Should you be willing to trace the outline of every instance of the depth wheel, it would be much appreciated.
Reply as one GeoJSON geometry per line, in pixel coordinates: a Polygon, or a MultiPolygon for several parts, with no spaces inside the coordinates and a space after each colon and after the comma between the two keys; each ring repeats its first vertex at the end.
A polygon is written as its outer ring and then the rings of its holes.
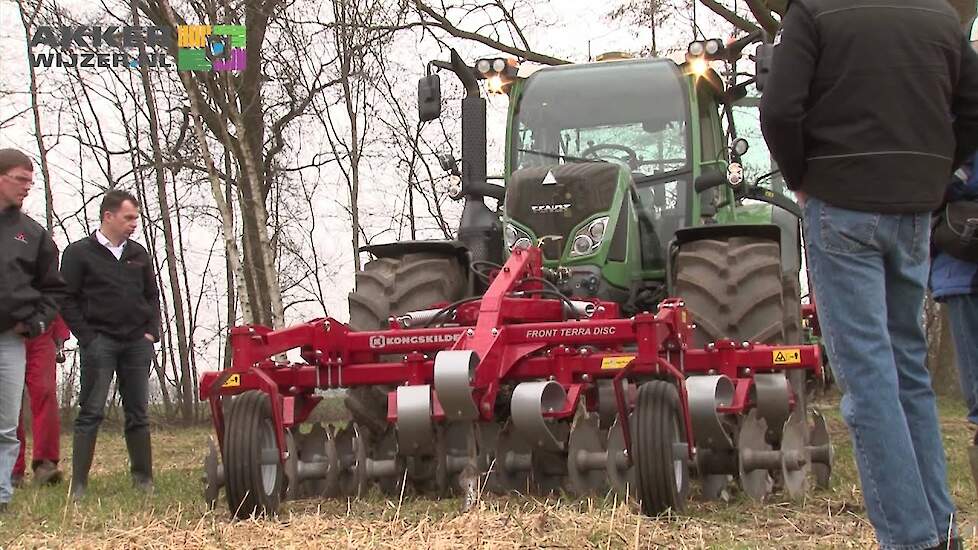
{"type": "Polygon", "coordinates": [[[225,447],[225,464],[227,479],[226,495],[230,511],[236,517],[242,519],[250,517],[276,514],[280,505],[285,482],[285,474],[275,439],[275,432],[268,395],[259,391],[249,391],[233,399],[228,416],[225,447]]]}
{"type": "Polygon", "coordinates": [[[634,460],[637,474],[638,496],[641,501],[642,511],[648,516],[656,516],[668,510],[679,513],[685,512],[689,491],[689,465],[684,455],[686,451],[685,433],[680,415],[678,395],[674,386],[668,382],[656,380],[643,384],[640,388],[633,417],[636,421],[635,437],[633,441],[634,460]]]}

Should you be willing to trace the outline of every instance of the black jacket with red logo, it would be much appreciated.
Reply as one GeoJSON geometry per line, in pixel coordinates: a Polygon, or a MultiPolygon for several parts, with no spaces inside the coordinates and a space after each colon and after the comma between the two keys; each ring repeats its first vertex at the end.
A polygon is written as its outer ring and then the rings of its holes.
{"type": "Polygon", "coordinates": [[[42,332],[49,327],[57,312],[59,300],[64,296],[65,284],[58,271],[58,250],[51,237],[44,228],[17,208],[9,208],[0,212],[0,332],[9,331],[19,322],[24,323],[31,335],[38,331],[42,332]]]}
{"type": "Polygon", "coordinates": [[[145,248],[132,240],[127,241],[119,260],[93,235],[68,245],[63,255],[61,271],[67,284],[67,294],[62,303],[62,316],[81,344],[86,346],[99,333],[121,340],[135,340],[148,333],[158,341],[160,334],[160,310],[159,293],[153,264],[145,248]]]}

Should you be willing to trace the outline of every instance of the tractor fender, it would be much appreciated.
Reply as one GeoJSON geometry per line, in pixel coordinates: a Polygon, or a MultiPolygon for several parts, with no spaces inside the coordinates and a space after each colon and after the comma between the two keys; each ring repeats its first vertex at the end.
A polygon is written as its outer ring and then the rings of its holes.
{"type": "Polygon", "coordinates": [[[469,262],[469,250],[461,241],[453,240],[411,240],[391,243],[361,246],[359,252],[367,252],[378,258],[397,257],[414,253],[433,253],[456,256],[467,266],[469,262]]]}
{"type": "Polygon", "coordinates": [[[793,258],[785,258],[784,250],[786,245],[783,238],[785,232],[780,225],[772,224],[715,224],[684,228],[677,230],[673,239],[670,243],[670,253],[668,254],[666,279],[671,290],[674,283],[674,265],[679,251],[682,246],[691,242],[707,239],[714,239],[719,240],[731,237],[749,237],[770,240],[778,243],[781,250],[782,264],[782,269],[786,270],[785,262],[793,263],[793,258]]]}
{"type": "Polygon", "coordinates": [[[752,237],[772,240],[781,243],[781,226],[773,224],[715,224],[684,228],[676,231],[674,243],[677,248],[689,242],[706,239],[720,239],[732,237],[752,237]]]}
{"type": "MultiPolygon", "coordinates": [[[[459,261],[467,275],[472,261],[471,253],[465,244],[457,240],[409,240],[390,243],[363,246],[359,248],[359,252],[367,252],[378,258],[397,258],[410,254],[425,253],[446,256],[453,256],[459,261]]],[[[474,295],[475,291],[476,278],[468,276],[468,295],[474,295]]]]}

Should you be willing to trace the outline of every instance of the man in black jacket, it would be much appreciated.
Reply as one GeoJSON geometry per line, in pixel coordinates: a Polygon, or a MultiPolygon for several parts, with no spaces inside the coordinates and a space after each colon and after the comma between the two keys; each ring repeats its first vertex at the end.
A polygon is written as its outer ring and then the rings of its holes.
{"type": "Polygon", "coordinates": [[[57,301],[64,294],[64,283],[58,272],[58,251],[48,232],[31,218],[21,212],[22,205],[33,183],[33,164],[26,155],[15,149],[1,149],[0,154],[0,512],[4,511],[12,497],[11,474],[18,454],[19,444],[16,433],[20,413],[25,376],[26,357],[25,338],[35,337],[45,332],[55,316],[57,301]]]}
{"type": "Polygon", "coordinates": [[[783,20],[782,36],[761,104],[762,131],[788,185],[804,204],[804,226],[809,266],[828,355],[843,396],[841,409],[852,436],[867,512],[882,548],[958,547],[935,400],[925,362],[927,347],[921,319],[929,265],[930,212],[941,204],[951,172],[978,148],[978,58],[963,35],[957,13],[943,0],[794,0],[783,20]]]}
{"type": "Polygon", "coordinates": [[[153,343],[159,340],[160,322],[159,293],[152,264],[145,248],[130,239],[135,230],[139,216],[139,203],[135,197],[123,191],[115,190],[106,193],[100,207],[101,227],[91,235],[68,246],[63,254],[62,269],[68,292],[62,306],[62,316],[79,341],[81,362],[80,410],[74,428],[72,467],[72,496],[79,500],[86,492],[97,436],[113,375],[117,376],[125,417],[125,435],[133,481],[137,488],[148,491],[152,489],[152,459],[147,407],[150,364],[154,353],[153,343]]]}

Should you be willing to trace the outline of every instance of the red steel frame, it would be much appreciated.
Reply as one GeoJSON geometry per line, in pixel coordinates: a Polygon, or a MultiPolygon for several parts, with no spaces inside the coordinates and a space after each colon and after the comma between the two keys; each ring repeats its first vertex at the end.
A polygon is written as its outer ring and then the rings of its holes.
{"type": "MultiPolygon", "coordinates": [[[[722,340],[702,349],[690,348],[692,327],[681,299],[664,300],[656,314],[644,313],[621,319],[615,303],[595,301],[595,314],[586,320],[566,320],[562,300],[543,297],[511,297],[511,292],[542,289],[540,283],[525,279],[543,276],[540,249],[515,250],[482,299],[459,306],[453,321],[460,326],[404,329],[393,320],[389,330],[355,332],[333,318],[322,318],[278,330],[256,325],[231,329],[232,368],[201,375],[200,397],[209,401],[219,444],[223,447],[224,419],[221,398],[255,389],[269,395],[280,458],[285,461],[285,429],[303,423],[321,399],[314,390],[372,385],[387,386],[433,384],[434,355],[441,350],[473,350],[480,359],[473,378],[473,396],[483,420],[492,421],[495,401],[501,385],[531,380],[551,379],[561,384],[568,395],[563,409],[545,415],[563,419],[574,415],[582,395],[591,411],[596,404],[591,391],[597,379],[660,378],[673,381],[678,390],[691,457],[694,443],[685,388],[685,377],[706,374],[725,375],[735,383],[735,394],[730,406],[717,408],[719,413],[741,414],[753,405],[751,391],[754,373],[810,368],[819,377],[822,369],[819,348],[812,345],[772,346],[722,340]],[[275,357],[298,347],[304,362],[290,362],[275,357]],[[382,361],[382,356],[399,355],[400,361],[382,361]]],[[[618,413],[629,449],[628,406],[621,384],[615,384],[618,413]]],[[[389,421],[396,422],[396,393],[389,393],[389,421]]],[[[436,422],[445,419],[435,395],[434,414],[436,422]]]]}

